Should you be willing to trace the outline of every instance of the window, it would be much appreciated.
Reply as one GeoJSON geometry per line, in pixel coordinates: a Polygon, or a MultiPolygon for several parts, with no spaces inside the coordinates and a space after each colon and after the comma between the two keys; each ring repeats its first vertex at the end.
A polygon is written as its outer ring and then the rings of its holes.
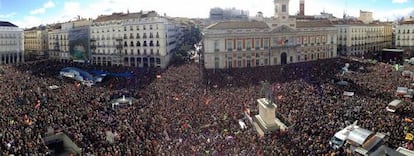
{"type": "Polygon", "coordinates": [[[160,58],[156,58],[156,64],[161,64],[161,59],[160,58]]]}
{"type": "Polygon", "coordinates": [[[229,41],[231,40],[227,41],[227,49],[228,51],[232,51],[233,49],[233,41],[229,41]]]}
{"type": "Polygon", "coordinates": [[[282,11],[283,13],[287,12],[287,7],[284,3],[282,6],[282,11]]]}
{"type": "Polygon", "coordinates": [[[156,42],[156,46],[159,47],[160,45],[158,39],[156,42]]]}
{"type": "Polygon", "coordinates": [[[219,42],[220,41],[216,40],[214,42],[214,51],[217,52],[219,51],[219,42]]]}
{"type": "Polygon", "coordinates": [[[242,50],[242,41],[237,41],[237,50],[240,51],[242,50]]]}
{"type": "Polygon", "coordinates": [[[145,40],[143,43],[144,48],[145,47],[147,46],[147,42],[145,40]]]}
{"type": "Polygon", "coordinates": [[[130,43],[131,48],[133,45],[134,47],[134,42],[132,40],[130,43]]]}
{"type": "Polygon", "coordinates": [[[251,40],[247,40],[246,43],[246,48],[247,50],[251,50],[251,40]]]}
{"type": "Polygon", "coordinates": [[[263,43],[264,41],[263,45],[264,43],[264,49],[268,49],[269,47],[269,39],[264,39],[263,43]]]}
{"type": "Polygon", "coordinates": [[[260,49],[260,40],[259,39],[255,39],[255,49],[258,50],[260,49]]]}
{"type": "Polygon", "coordinates": [[[219,58],[219,57],[215,57],[215,68],[219,68],[219,63],[220,65],[219,58]]]}
{"type": "Polygon", "coordinates": [[[139,47],[141,46],[140,40],[139,42],[138,40],[136,45],[139,47]]]}

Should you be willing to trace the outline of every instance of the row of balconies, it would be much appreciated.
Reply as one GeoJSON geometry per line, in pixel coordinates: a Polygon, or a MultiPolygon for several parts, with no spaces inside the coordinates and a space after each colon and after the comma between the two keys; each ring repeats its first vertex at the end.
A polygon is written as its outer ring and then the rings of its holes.
{"type": "MultiPolygon", "coordinates": [[[[102,48],[111,48],[116,47],[118,49],[122,49],[124,47],[135,47],[134,44],[134,42],[132,42],[128,45],[126,41],[123,45],[99,45],[91,44],[91,49],[102,48]]],[[[153,46],[159,47],[160,45],[158,41],[157,42],[154,46],[154,43],[151,41],[148,45],[146,41],[145,40],[142,46],[145,47],[149,46],[150,47],[155,47],[153,46]]],[[[141,47],[141,43],[139,41],[135,44],[136,46],[137,47],[141,47]]]]}
{"type": "MultiPolygon", "coordinates": [[[[101,37],[95,37],[97,38],[92,38],[92,40],[112,40],[110,39],[115,40],[120,38],[117,37],[103,37],[99,38],[101,37]]],[[[141,37],[138,35],[137,37],[131,36],[128,37],[127,35],[124,35],[123,39],[141,39],[141,37]]],[[[142,39],[143,38],[144,39],[150,38],[154,38],[154,36],[153,35],[149,35],[149,37],[146,36],[148,35],[143,35],[142,39]]],[[[159,35],[155,35],[155,38],[159,38],[159,35]]]]}
{"type": "MultiPolygon", "coordinates": [[[[402,31],[404,32],[399,31],[398,34],[410,34],[410,31],[408,29],[408,32],[402,31]]],[[[411,33],[414,34],[414,29],[411,33]]]]}
{"type": "MultiPolygon", "coordinates": [[[[308,43],[303,44],[292,44],[276,46],[272,46],[270,47],[271,49],[284,48],[293,48],[300,47],[302,45],[302,47],[313,46],[327,45],[326,44],[326,42],[322,42],[324,43],[314,43],[306,44],[308,43]]],[[[265,49],[265,50],[269,49],[269,46],[266,45],[262,47],[258,47],[250,48],[252,47],[247,47],[244,49],[240,47],[236,48],[237,51],[241,51],[244,50],[249,51],[253,49],[256,50],[265,49]]],[[[227,51],[232,51],[235,49],[231,48],[227,48],[227,51]]],[[[215,52],[219,52],[220,50],[216,48],[214,50],[215,52]]],[[[334,44],[334,42],[329,42],[332,44],[334,44]]]]}
{"type": "MultiPolygon", "coordinates": [[[[134,28],[131,26],[130,26],[128,30],[126,26],[125,25],[123,30],[125,31],[129,31],[127,30],[131,31],[135,31],[134,30],[134,28]]],[[[105,30],[102,29],[101,31],[93,29],[92,32],[92,33],[96,33],[94,32],[98,33],[100,32],[105,33],[105,30]]],[[[135,30],[138,31],[140,31],[140,30],[139,26],[134,27],[136,28],[135,30]]],[[[143,25],[142,30],[146,30],[148,29],[144,26],[143,25]]],[[[149,30],[153,30],[153,27],[151,26],[150,25],[149,30]]],[[[115,32],[116,31],[115,28],[112,28],[112,32],[115,32]]],[[[107,29],[106,32],[110,32],[110,29],[107,29]]],[[[118,29],[119,32],[121,29],[118,29]]]]}
{"type": "Polygon", "coordinates": [[[109,52],[111,51],[105,52],[106,51],[100,52],[92,51],[91,54],[94,55],[115,55],[120,56],[118,55],[127,56],[161,56],[161,54],[158,50],[157,52],[151,51],[150,52],[144,51],[141,53],[141,51],[133,52],[129,51],[128,53],[128,51],[120,52],[119,51],[115,52],[109,52]]]}

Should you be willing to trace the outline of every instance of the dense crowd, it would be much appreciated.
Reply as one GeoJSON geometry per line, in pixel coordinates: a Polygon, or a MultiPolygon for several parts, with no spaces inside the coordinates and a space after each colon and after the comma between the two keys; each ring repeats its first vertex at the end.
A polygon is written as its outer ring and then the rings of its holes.
{"type": "MultiPolygon", "coordinates": [[[[201,76],[197,64],[190,63],[177,66],[171,66],[163,72],[156,70],[139,70],[135,68],[107,67],[103,70],[117,72],[132,71],[135,75],[129,78],[115,77],[106,77],[103,83],[91,87],[87,87],[57,76],[59,69],[77,64],[44,61],[13,66],[9,65],[1,66],[0,107],[0,155],[46,155],[48,148],[41,142],[48,128],[52,128],[56,132],[64,132],[81,148],[83,154],[104,155],[227,155],[231,154],[246,155],[340,155],[344,153],[343,149],[333,150],[329,145],[329,140],[336,132],[357,120],[359,126],[389,135],[388,145],[393,148],[412,146],[412,142],[404,140],[404,132],[413,127],[412,123],[404,122],[405,117],[414,117],[411,101],[403,108],[405,113],[390,113],[385,111],[386,105],[395,97],[394,92],[398,86],[409,87],[411,80],[403,77],[391,65],[379,63],[371,64],[363,60],[354,60],[346,58],[338,58],[304,63],[241,69],[203,71],[201,76]],[[258,113],[256,99],[261,98],[261,81],[269,81],[278,106],[277,112],[284,116],[294,125],[286,133],[275,133],[261,138],[245,116],[245,110],[250,109],[253,116],[258,113]],[[112,108],[110,104],[111,98],[127,94],[138,99],[130,106],[112,108]],[[113,143],[107,141],[106,131],[112,132],[115,137],[113,143]],[[350,73],[339,72],[346,63],[350,63],[350,73]],[[343,97],[344,90],[356,93],[351,97],[343,97]],[[349,85],[341,86],[336,83],[341,80],[349,81],[349,85]],[[239,121],[245,122],[248,129],[241,129],[239,121]],[[52,84],[61,87],[53,90],[47,88],[52,84]]],[[[78,66],[85,69],[95,69],[99,67],[78,66]]],[[[414,71],[413,67],[408,66],[404,68],[414,71]]]]}

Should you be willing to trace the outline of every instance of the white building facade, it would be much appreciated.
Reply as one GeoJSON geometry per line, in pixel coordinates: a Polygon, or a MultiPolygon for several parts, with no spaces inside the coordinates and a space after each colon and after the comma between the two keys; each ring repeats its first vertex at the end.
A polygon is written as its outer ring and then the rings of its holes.
{"type": "Polygon", "coordinates": [[[182,27],[170,19],[160,16],[155,12],[151,11],[146,13],[115,13],[111,15],[99,16],[93,23],[90,30],[91,38],[92,62],[93,64],[102,65],[117,65],[139,67],[151,67],[166,68],[171,60],[175,50],[182,41],[182,27]]]}
{"type": "Polygon", "coordinates": [[[414,22],[412,21],[406,21],[408,22],[404,22],[396,27],[395,31],[396,35],[396,40],[395,38],[396,45],[395,43],[396,48],[403,49],[407,52],[412,53],[410,52],[414,52],[414,22]]]}
{"type": "Polygon", "coordinates": [[[354,23],[346,23],[344,24],[340,24],[336,25],[338,33],[338,52],[342,55],[364,55],[369,54],[374,52],[378,52],[385,48],[392,48],[392,35],[393,31],[392,29],[392,25],[387,23],[372,24],[354,23]]]}
{"type": "Polygon", "coordinates": [[[17,26],[9,22],[1,21],[0,22],[0,54],[1,58],[0,60],[0,64],[10,64],[24,62],[24,36],[23,29],[18,28],[17,26]]]}
{"type": "Polygon", "coordinates": [[[216,23],[208,27],[204,30],[203,49],[204,47],[204,65],[206,69],[241,68],[272,65],[279,65],[337,57],[337,31],[335,27],[327,21],[323,20],[303,21],[296,21],[295,17],[288,16],[289,0],[275,0],[275,18],[267,21],[233,21],[216,23]]]}

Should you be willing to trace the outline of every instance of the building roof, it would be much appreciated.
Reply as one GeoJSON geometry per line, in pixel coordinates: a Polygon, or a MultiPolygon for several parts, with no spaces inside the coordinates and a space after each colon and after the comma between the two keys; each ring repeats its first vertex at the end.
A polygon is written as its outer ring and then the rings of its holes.
{"type": "Polygon", "coordinates": [[[324,27],[334,27],[330,21],[326,20],[309,20],[307,21],[297,21],[296,26],[298,28],[307,28],[324,27]]]}
{"type": "Polygon", "coordinates": [[[141,10],[141,12],[133,13],[114,13],[110,15],[104,15],[98,16],[98,18],[93,21],[95,22],[99,22],[115,20],[120,20],[133,18],[137,18],[154,17],[158,15],[155,11],[142,12],[141,10]]]}
{"type": "Polygon", "coordinates": [[[361,128],[357,128],[355,129],[349,133],[348,137],[347,139],[360,145],[364,144],[364,143],[369,137],[370,136],[375,133],[372,132],[372,131],[365,129],[361,128]]]}
{"type": "Polygon", "coordinates": [[[11,27],[17,27],[17,26],[9,22],[5,21],[0,21],[0,26],[11,27]]]}
{"type": "Polygon", "coordinates": [[[412,21],[406,21],[400,23],[402,24],[414,24],[414,20],[410,20],[412,21]]]}
{"type": "Polygon", "coordinates": [[[226,22],[222,22],[216,23],[207,27],[207,29],[265,29],[270,27],[264,22],[258,21],[224,21],[226,22]]]}

